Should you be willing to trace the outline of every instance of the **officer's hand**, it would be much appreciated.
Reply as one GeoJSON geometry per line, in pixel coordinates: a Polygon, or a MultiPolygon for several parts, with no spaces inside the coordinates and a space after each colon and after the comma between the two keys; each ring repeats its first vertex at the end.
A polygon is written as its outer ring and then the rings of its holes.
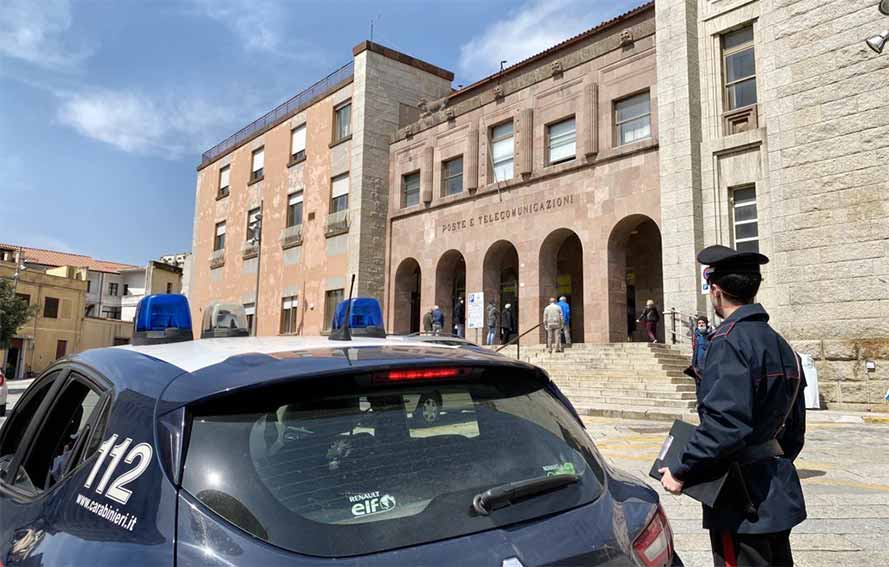
{"type": "Polygon", "coordinates": [[[668,467],[662,467],[657,471],[662,474],[661,483],[665,490],[670,493],[676,495],[681,494],[684,484],[683,482],[678,480],[673,477],[668,467]]]}

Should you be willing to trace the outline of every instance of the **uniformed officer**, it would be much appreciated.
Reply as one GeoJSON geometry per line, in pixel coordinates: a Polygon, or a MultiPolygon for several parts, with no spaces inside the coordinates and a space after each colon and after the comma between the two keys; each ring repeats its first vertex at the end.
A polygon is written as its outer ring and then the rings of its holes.
{"type": "Polygon", "coordinates": [[[804,379],[795,353],[783,338],[768,325],[769,316],[761,305],[753,302],[762,281],[760,266],[768,262],[768,258],[758,253],[741,252],[722,246],[711,246],[698,253],[698,262],[709,267],[705,272],[711,301],[716,313],[725,320],[712,332],[697,393],[700,423],[683,452],[680,465],[661,469],[663,488],[674,494],[680,494],[684,486],[719,477],[737,462],[744,485],[724,489],[712,508],[703,506],[703,527],[709,530],[715,566],[793,566],[789,531],[807,517],[800,481],[793,461],[802,449],[805,429],[804,379]]]}

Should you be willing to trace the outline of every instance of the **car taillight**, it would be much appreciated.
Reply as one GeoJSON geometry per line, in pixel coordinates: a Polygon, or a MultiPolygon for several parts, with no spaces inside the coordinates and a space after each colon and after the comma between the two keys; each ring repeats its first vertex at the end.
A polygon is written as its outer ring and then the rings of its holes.
{"type": "Polygon", "coordinates": [[[672,533],[668,522],[662,509],[659,504],[656,512],[646,528],[635,540],[633,546],[637,557],[645,567],[667,567],[672,563],[673,548],[672,533]]]}
{"type": "Polygon", "coordinates": [[[414,369],[392,370],[383,375],[384,380],[389,382],[396,381],[425,380],[431,379],[452,378],[461,375],[461,369],[455,368],[428,368],[426,369],[414,369]]]}
{"type": "MultiPolygon", "coordinates": [[[[3,386],[5,382],[5,377],[3,373],[1,371],[0,374],[0,386],[3,386]]],[[[2,567],[2,565],[0,565],[0,567],[2,567]]]]}

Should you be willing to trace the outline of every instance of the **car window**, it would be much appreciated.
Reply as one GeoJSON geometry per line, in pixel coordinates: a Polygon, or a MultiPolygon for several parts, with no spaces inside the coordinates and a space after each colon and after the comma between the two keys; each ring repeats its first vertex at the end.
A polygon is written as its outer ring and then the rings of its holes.
{"type": "Polygon", "coordinates": [[[291,389],[288,396],[271,392],[262,403],[235,402],[227,413],[218,408],[194,410],[182,486],[203,504],[242,529],[277,546],[312,556],[341,557],[371,553],[462,535],[556,513],[591,501],[599,495],[604,477],[592,443],[572,414],[537,380],[526,380],[512,370],[499,374],[493,370],[478,380],[438,384],[422,383],[379,389],[356,382],[347,393],[339,383],[336,391],[305,393],[291,389]],[[577,473],[580,482],[483,516],[470,511],[474,495],[501,484],[561,473],[577,473]],[[427,420],[422,411],[429,399],[439,406],[437,419],[427,420]]]}
{"type": "Polygon", "coordinates": [[[5,475],[25,435],[27,429],[50,390],[56,379],[61,375],[61,371],[57,370],[38,380],[16,405],[14,413],[3,426],[2,433],[2,444],[0,444],[0,480],[9,482],[5,475]]]}
{"type": "Polygon", "coordinates": [[[67,383],[55,400],[47,413],[43,424],[17,474],[13,485],[29,492],[39,492],[49,488],[60,480],[68,467],[69,461],[80,462],[84,456],[82,448],[89,441],[90,431],[88,425],[102,398],[102,393],[80,376],[73,373],[67,383]]]}

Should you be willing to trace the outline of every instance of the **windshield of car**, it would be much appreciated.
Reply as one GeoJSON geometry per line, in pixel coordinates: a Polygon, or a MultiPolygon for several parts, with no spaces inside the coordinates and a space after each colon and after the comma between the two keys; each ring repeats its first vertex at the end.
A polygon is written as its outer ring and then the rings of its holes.
{"type": "Polygon", "coordinates": [[[468,379],[406,383],[381,388],[363,380],[335,379],[336,388],[291,389],[263,395],[263,400],[232,402],[232,411],[204,408],[193,417],[182,486],[203,504],[242,529],[277,546],[308,555],[335,557],[360,555],[454,537],[549,515],[591,502],[601,493],[604,477],[595,448],[577,420],[545,387],[540,379],[511,370],[487,370],[468,379]],[[578,482],[528,498],[486,516],[473,510],[474,495],[511,482],[558,474],[577,474],[578,482]]]}

